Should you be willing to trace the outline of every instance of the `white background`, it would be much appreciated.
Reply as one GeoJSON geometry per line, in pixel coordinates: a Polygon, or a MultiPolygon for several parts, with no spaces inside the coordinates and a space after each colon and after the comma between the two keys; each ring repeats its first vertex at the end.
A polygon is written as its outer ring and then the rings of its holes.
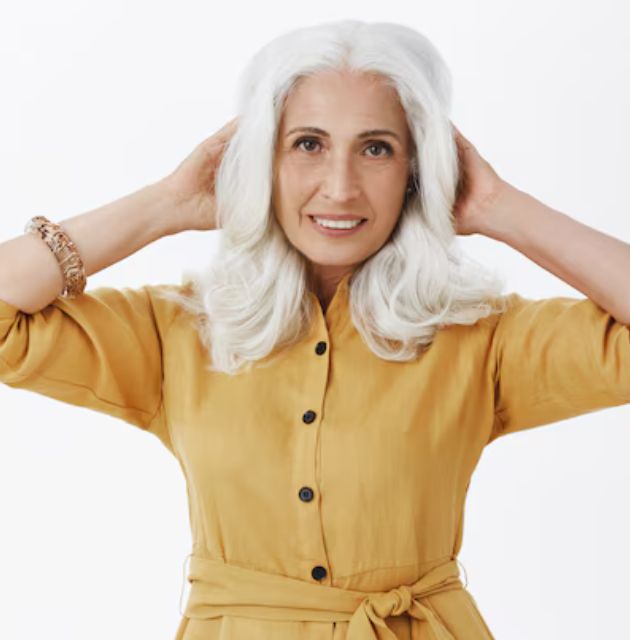
{"type": "MultiPolygon", "coordinates": [[[[27,219],[40,213],[58,221],[110,202],[168,174],[198,143],[233,117],[235,81],[244,64],[261,45],[287,29],[338,17],[405,23],[428,35],[445,57],[455,79],[452,119],[503,178],[576,219],[626,241],[630,240],[628,185],[630,42],[627,35],[628,7],[622,0],[591,3],[531,0],[526,3],[448,1],[375,3],[321,0],[317,3],[165,3],[112,0],[100,3],[59,0],[55,3],[29,2],[4,6],[0,35],[0,159],[1,195],[0,240],[20,235],[27,219]]],[[[184,480],[177,462],[156,438],[120,420],[0,385],[0,637],[9,639],[172,640],[179,620],[184,563],[190,544],[184,480]]],[[[473,477],[466,510],[464,544],[460,558],[468,573],[468,586],[496,638],[550,640],[630,637],[627,624],[630,521],[627,508],[630,484],[630,407],[625,405],[508,436],[487,448],[473,477]]],[[[202,266],[213,257],[218,232],[188,232],[162,239],[90,278],[88,289],[102,285],[125,286],[179,281],[183,269],[202,266]]],[[[581,294],[506,245],[478,235],[459,239],[470,255],[508,274],[509,289],[533,298],[581,294]]]]}

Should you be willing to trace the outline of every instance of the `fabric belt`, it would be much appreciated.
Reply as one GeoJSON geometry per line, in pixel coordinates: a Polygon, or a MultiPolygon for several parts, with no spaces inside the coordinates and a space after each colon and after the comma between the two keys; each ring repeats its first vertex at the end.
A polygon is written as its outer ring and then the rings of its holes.
{"type": "Polygon", "coordinates": [[[427,623],[434,640],[455,640],[433,609],[422,600],[428,596],[451,590],[464,588],[460,580],[457,560],[453,558],[432,568],[413,584],[400,586],[385,592],[366,592],[350,590],[241,567],[192,554],[190,558],[188,581],[191,587],[186,607],[183,614],[186,618],[206,619],[229,615],[288,621],[349,621],[346,640],[396,640],[396,636],[386,624],[385,618],[406,613],[417,620],[427,623]]]}

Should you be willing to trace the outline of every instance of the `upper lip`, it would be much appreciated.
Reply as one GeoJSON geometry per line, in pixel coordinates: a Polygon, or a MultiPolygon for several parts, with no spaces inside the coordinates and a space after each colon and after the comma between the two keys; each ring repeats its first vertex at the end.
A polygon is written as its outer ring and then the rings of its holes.
{"type": "Polygon", "coordinates": [[[323,218],[333,220],[350,220],[365,219],[364,217],[355,215],[345,214],[339,215],[335,214],[314,213],[310,214],[306,214],[312,217],[323,218]]]}

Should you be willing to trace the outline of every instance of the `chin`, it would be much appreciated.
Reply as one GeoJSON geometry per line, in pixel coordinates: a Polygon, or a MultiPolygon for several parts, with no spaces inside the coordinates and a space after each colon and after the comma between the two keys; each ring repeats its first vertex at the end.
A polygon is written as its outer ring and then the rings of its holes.
{"type": "Polygon", "coordinates": [[[348,267],[364,261],[368,256],[363,252],[359,253],[350,251],[342,254],[330,252],[315,252],[309,251],[308,253],[300,250],[303,256],[310,262],[321,266],[338,267],[348,267]]]}

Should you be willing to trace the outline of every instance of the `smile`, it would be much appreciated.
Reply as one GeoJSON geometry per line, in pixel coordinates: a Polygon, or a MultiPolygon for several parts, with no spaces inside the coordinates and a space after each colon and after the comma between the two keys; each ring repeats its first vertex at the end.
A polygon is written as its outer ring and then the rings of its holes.
{"type": "Polygon", "coordinates": [[[308,216],[312,224],[316,230],[324,235],[331,237],[346,236],[356,233],[360,230],[366,221],[365,219],[358,221],[321,220],[321,223],[316,221],[312,216],[308,216]]]}

